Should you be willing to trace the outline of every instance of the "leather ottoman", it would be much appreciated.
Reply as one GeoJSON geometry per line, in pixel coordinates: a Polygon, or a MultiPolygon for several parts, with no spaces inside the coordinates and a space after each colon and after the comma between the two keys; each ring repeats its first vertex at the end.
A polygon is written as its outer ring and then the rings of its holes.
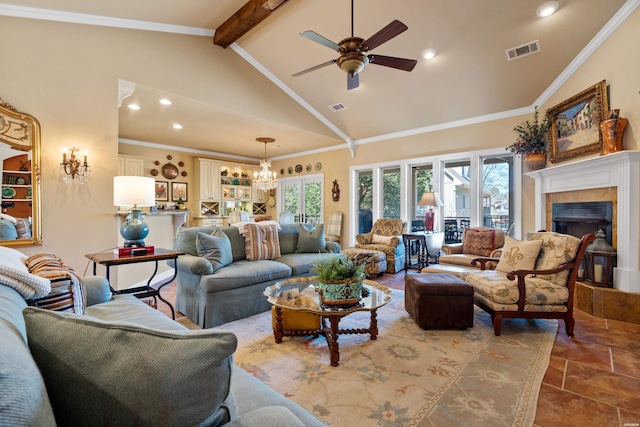
{"type": "Polygon", "coordinates": [[[413,320],[423,329],[465,329],[473,326],[474,312],[473,287],[461,279],[451,274],[426,273],[418,274],[405,274],[405,309],[413,320]]]}

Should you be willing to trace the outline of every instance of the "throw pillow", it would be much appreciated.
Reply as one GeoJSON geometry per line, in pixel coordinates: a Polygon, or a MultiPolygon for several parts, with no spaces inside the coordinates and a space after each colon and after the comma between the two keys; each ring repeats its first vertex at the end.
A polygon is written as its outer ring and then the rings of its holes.
{"type": "Polygon", "coordinates": [[[374,244],[378,244],[391,245],[391,240],[396,236],[384,236],[376,234],[373,234],[371,243],[374,244]]]}
{"type": "Polygon", "coordinates": [[[122,322],[104,322],[90,317],[59,313],[29,307],[23,310],[32,355],[42,374],[58,425],[219,425],[229,421],[230,413],[236,409],[231,405],[230,379],[233,362],[232,355],[237,346],[237,339],[233,333],[208,330],[190,331],[162,331],[122,322]]]}
{"type": "Polygon", "coordinates": [[[86,293],[84,281],[75,270],[65,265],[61,258],[51,253],[42,253],[31,256],[25,261],[29,272],[41,278],[49,280],[52,288],[48,294],[34,300],[33,305],[44,309],[81,314],[85,314],[86,300],[86,293]]]}
{"type": "MultiPolygon", "coordinates": [[[[275,225],[262,226],[255,223],[247,223],[244,231],[246,259],[251,261],[275,259],[281,256],[280,248],[277,229],[275,225]]],[[[260,223],[264,224],[265,222],[260,223]]]]}
{"type": "MultiPolygon", "coordinates": [[[[535,270],[543,270],[554,269],[564,263],[571,262],[575,259],[577,252],[578,245],[580,241],[577,237],[570,235],[553,232],[536,232],[527,234],[526,241],[541,240],[542,244],[539,256],[536,262],[535,270]]],[[[537,277],[550,281],[560,286],[565,286],[568,274],[568,270],[559,273],[547,275],[537,275],[537,277]]]]}
{"type": "Polygon", "coordinates": [[[505,236],[505,244],[502,250],[502,254],[496,270],[507,273],[512,270],[533,270],[535,267],[535,263],[542,245],[542,240],[532,241],[524,241],[524,242],[505,236]]]}
{"type": "Polygon", "coordinates": [[[18,239],[29,238],[33,237],[32,236],[31,229],[31,225],[28,219],[26,218],[18,218],[15,226],[18,235],[18,239]]]}
{"type": "Polygon", "coordinates": [[[495,229],[484,229],[468,228],[464,230],[462,242],[463,242],[463,247],[462,252],[465,254],[477,255],[486,257],[490,256],[495,247],[494,248],[495,236],[495,229]]]}
{"type": "Polygon", "coordinates": [[[324,235],[324,227],[322,223],[314,227],[310,224],[306,224],[298,223],[298,231],[299,235],[297,244],[296,253],[311,253],[326,252],[326,243],[324,235]]]}
{"type": "Polygon", "coordinates": [[[16,225],[12,222],[5,219],[0,219],[0,240],[14,240],[18,238],[18,234],[16,229],[16,225]]]}
{"type": "Polygon", "coordinates": [[[196,238],[196,245],[198,256],[206,258],[211,264],[214,272],[219,269],[232,263],[233,261],[231,244],[229,238],[221,230],[216,229],[214,234],[210,235],[202,232],[198,232],[196,238]]]}

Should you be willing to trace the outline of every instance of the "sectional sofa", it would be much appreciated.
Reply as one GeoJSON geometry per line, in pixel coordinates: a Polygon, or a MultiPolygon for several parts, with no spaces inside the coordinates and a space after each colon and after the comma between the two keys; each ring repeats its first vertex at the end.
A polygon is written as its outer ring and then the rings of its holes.
{"type": "MultiPolygon", "coordinates": [[[[202,328],[209,328],[266,311],[272,308],[263,294],[265,288],[280,280],[295,277],[312,275],[311,270],[313,263],[320,258],[337,256],[344,257],[338,242],[325,242],[321,225],[309,231],[304,224],[278,224],[277,228],[259,236],[252,234],[276,225],[263,222],[257,223],[244,223],[228,227],[190,227],[179,230],[174,240],[173,249],[186,253],[177,259],[177,278],[176,309],[202,328]],[[260,249],[255,242],[270,242],[260,249]],[[224,260],[226,252],[231,255],[224,260]]],[[[174,262],[170,260],[169,265],[173,267],[174,262]]]]}
{"type": "Polygon", "coordinates": [[[86,298],[85,315],[28,307],[25,297],[15,289],[23,287],[15,277],[25,281],[33,276],[23,264],[27,257],[10,248],[0,247],[0,425],[13,426],[97,425],[108,426],[197,425],[238,427],[243,426],[320,426],[325,425],[303,408],[273,390],[233,364],[233,354],[238,343],[234,334],[220,331],[191,331],[131,295],[112,296],[107,281],[99,277],[84,277],[83,292],[63,294],[86,298]]]}

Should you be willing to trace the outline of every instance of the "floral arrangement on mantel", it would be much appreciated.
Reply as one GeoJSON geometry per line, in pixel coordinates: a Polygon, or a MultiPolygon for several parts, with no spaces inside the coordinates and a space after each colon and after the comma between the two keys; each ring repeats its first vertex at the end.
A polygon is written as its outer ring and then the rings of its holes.
{"type": "Polygon", "coordinates": [[[549,118],[545,116],[543,120],[539,122],[539,112],[537,106],[535,108],[533,124],[527,120],[513,129],[518,135],[517,141],[513,144],[505,148],[517,155],[524,157],[529,154],[546,154],[547,148],[548,131],[550,125],[549,118]]]}

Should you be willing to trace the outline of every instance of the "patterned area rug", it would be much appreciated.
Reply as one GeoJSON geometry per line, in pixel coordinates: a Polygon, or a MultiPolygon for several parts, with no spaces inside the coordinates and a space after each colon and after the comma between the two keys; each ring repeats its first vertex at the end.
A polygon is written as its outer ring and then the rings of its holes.
{"type": "MultiPolygon", "coordinates": [[[[235,363],[251,373],[277,391],[301,405],[332,426],[533,426],[539,389],[547,367],[557,328],[556,320],[503,320],[502,337],[494,336],[489,315],[475,307],[474,328],[466,330],[421,330],[404,310],[404,292],[394,290],[392,302],[378,310],[379,338],[371,341],[368,335],[339,335],[340,366],[331,368],[326,340],[322,337],[285,337],[280,345],[274,342],[271,326],[271,313],[267,312],[220,326],[215,329],[233,331],[239,337],[239,347],[235,354],[235,363]]],[[[358,313],[345,317],[339,327],[355,328],[368,325],[369,313],[358,313]]]]}

